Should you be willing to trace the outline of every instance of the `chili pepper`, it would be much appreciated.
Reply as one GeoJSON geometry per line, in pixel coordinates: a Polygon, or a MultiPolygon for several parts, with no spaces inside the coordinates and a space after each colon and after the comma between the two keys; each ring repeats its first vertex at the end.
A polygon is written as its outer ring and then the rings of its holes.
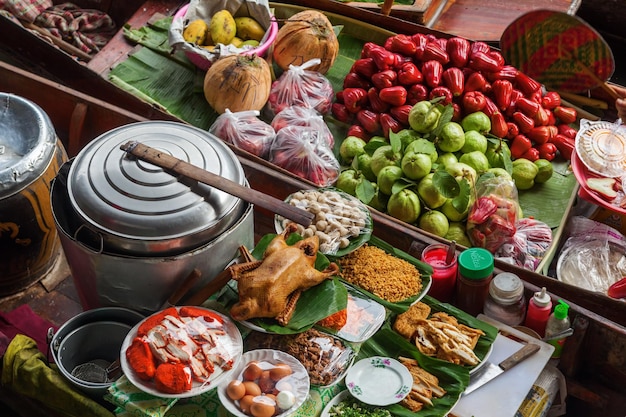
{"type": "Polygon", "coordinates": [[[478,111],[482,111],[486,104],[486,99],[483,93],[479,91],[470,91],[463,94],[462,102],[463,108],[466,113],[473,113],[478,111]]]}
{"type": "Polygon", "coordinates": [[[470,43],[467,39],[460,37],[452,37],[447,40],[446,48],[451,64],[456,67],[461,68],[465,67],[468,63],[470,51],[470,43]]]}
{"type": "Polygon", "coordinates": [[[530,160],[532,162],[534,162],[540,159],[539,150],[536,148],[532,147],[522,155],[522,158],[530,160]]]}
{"type": "Polygon", "coordinates": [[[135,337],[126,351],[125,354],[129,365],[140,379],[149,381],[154,377],[156,370],[154,359],[149,344],[140,337],[135,337]]]}
{"type": "Polygon", "coordinates": [[[423,84],[415,84],[409,88],[407,92],[407,104],[413,105],[428,98],[429,91],[427,87],[423,84]]]}
{"type": "Polygon", "coordinates": [[[428,39],[427,39],[426,35],[425,35],[421,33],[419,33],[411,35],[411,38],[414,42],[416,46],[416,51],[414,54],[414,58],[420,61],[424,60],[423,59],[423,55],[425,48],[428,43],[428,39]]]}
{"type": "Polygon", "coordinates": [[[511,122],[507,122],[507,131],[506,138],[511,140],[516,137],[519,133],[519,128],[516,123],[511,122]]]}
{"type": "Polygon", "coordinates": [[[450,67],[443,71],[442,76],[443,85],[447,86],[452,93],[453,97],[458,97],[463,93],[464,89],[464,76],[462,70],[456,67],[450,67]]]}
{"type": "Polygon", "coordinates": [[[511,153],[511,157],[514,159],[519,159],[532,147],[532,143],[530,139],[522,134],[520,134],[514,137],[509,146],[511,153]]]}
{"type": "Polygon", "coordinates": [[[512,114],[512,120],[518,125],[520,132],[525,134],[531,130],[535,125],[534,120],[521,112],[517,111],[512,114]]]}
{"type": "Polygon", "coordinates": [[[349,123],[353,120],[354,115],[348,111],[345,105],[341,103],[336,102],[331,105],[331,112],[334,118],[341,122],[349,123]]]}
{"type": "Polygon", "coordinates": [[[375,133],[379,131],[381,127],[380,125],[379,114],[367,109],[362,109],[357,112],[356,117],[359,124],[369,133],[375,133]]]}
{"type": "Polygon", "coordinates": [[[489,45],[484,42],[478,41],[476,42],[471,43],[470,48],[470,59],[472,54],[476,52],[481,52],[488,53],[491,49],[489,45]]]}
{"type": "Polygon", "coordinates": [[[367,142],[371,138],[370,134],[366,132],[362,125],[354,124],[349,127],[347,131],[346,136],[355,136],[360,138],[366,141],[367,142]]]}
{"type": "Polygon", "coordinates": [[[379,71],[373,59],[369,57],[367,58],[361,58],[356,60],[352,66],[350,71],[358,74],[368,79],[375,73],[379,71]]]}
{"type": "Polygon", "coordinates": [[[390,105],[380,99],[379,95],[379,91],[375,87],[371,87],[368,91],[368,100],[370,109],[377,113],[382,113],[388,111],[390,105]]]}
{"type": "Polygon", "coordinates": [[[516,77],[515,81],[516,85],[527,97],[531,95],[541,89],[541,84],[521,71],[519,71],[516,77]]]}
{"type": "Polygon", "coordinates": [[[500,79],[504,79],[512,82],[516,80],[515,79],[519,70],[515,67],[511,65],[503,65],[499,71],[488,73],[488,78],[493,81],[500,79]]]}
{"type": "Polygon", "coordinates": [[[532,118],[535,124],[535,126],[542,126],[549,125],[550,123],[549,110],[546,109],[540,106],[537,112],[533,118],[532,118]]]}
{"type": "Polygon", "coordinates": [[[552,91],[548,91],[542,98],[542,99],[541,103],[544,108],[549,109],[553,109],[557,106],[561,106],[561,98],[559,93],[552,91]]]}
{"type": "Polygon", "coordinates": [[[494,100],[499,109],[504,112],[511,102],[511,94],[513,90],[513,86],[511,82],[507,80],[497,80],[492,83],[492,89],[494,100]]]}
{"type": "Polygon", "coordinates": [[[440,61],[433,60],[429,60],[424,62],[423,62],[421,71],[423,75],[425,81],[427,85],[432,88],[436,87],[440,85],[443,71],[443,67],[440,61]]]}
{"type": "Polygon", "coordinates": [[[397,121],[405,126],[409,125],[408,117],[411,109],[414,106],[407,104],[400,106],[392,107],[389,112],[397,121]]]}
{"type": "Polygon", "coordinates": [[[365,89],[359,88],[347,88],[342,91],[344,92],[343,97],[345,107],[348,112],[353,113],[357,113],[361,108],[367,104],[367,93],[365,89]]]}
{"type": "Polygon", "coordinates": [[[503,138],[507,135],[508,131],[508,126],[503,114],[499,112],[491,114],[490,118],[491,124],[491,128],[490,132],[494,135],[499,138],[503,138]]]}
{"type": "Polygon", "coordinates": [[[422,74],[414,63],[410,62],[405,62],[398,71],[397,76],[398,82],[403,85],[407,85],[407,86],[422,82],[423,78],[422,74]]]}
{"type": "Polygon", "coordinates": [[[608,289],[607,294],[609,297],[618,299],[626,297],[626,277],[624,277],[611,285],[608,289]]]}
{"type": "Polygon", "coordinates": [[[379,91],[379,97],[383,102],[388,103],[392,106],[400,106],[406,103],[407,95],[407,89],[403,86],[394,86],[390,87],[384,88],[379,91]]]}
{"type": "Polygon", "coordinates": [[[414,55],[417,50],[416,44],[410,36],[403,34],[396,34],[398,35],[391,36],[388,48],[390,51],[402,54],[406,56],[410,56],[414,55]]]}
{"type": "Polygon", "coordinates": [[[573,128],[567,124],[561,124],[557,125],[558,133],[574,139],[578,133],[577,130],[573,128]]]}
{"type": "Polygon", "coordinates": [[[553,137],[552,142],[557,148],[560,154],[563,158],[567,160],[571,160],[572,153],[575,147],[575,139],[566,136],[562,134],[558,134],[553,137]]]}
{"type": "Polygon", "coordinates": [[[532,118],[536,115],[539,110],[541,106],[540,103],[531,100],[525,97],[521,97],[516,101],[515,105],[516,109],[520,111],[526,115],[532,118]]]}
{"type": "Polygon", "coordinates": [[[371,57],[379,70],[382,71],[392,68],[395,63],[396,58],[392,52],[387,50],[382,47],[377,48],[373,48],[369,53],[369,57],[371,57]]]}
{"type": "Polygon", "coordinates": [[[485,105],[482,111],[488,116],[491,117],[494,113],[499,113],[499,109],[496,105],[489,97],[485,96],[485,105]]]}
{"type": "Polygon", "coordinates": [[[443,101],[442,99],[438,104],[447,105],[451,103],[453,98],[452,93],[449,88],[442,86],[437,86],[430,91],[429,96],[429,101],[439,97],[443,97],[443,101]]]}
{"type": "Polygon", "coordinates": [[[487,52],[477,51],[470,54],[469,67],[477,71],[492,72],[498,71],[502,69],[503,64],[487,52]]]}
{"type": "Polygon", "coordinates": [[[447,64],[449,61],[449,57],[447,53],[437,42],[431,42],[426,45],[422,56],[424,61],[434,60],[439,62],[442,64],[447,64]]]}
{"type": "Polygon", "coordinates": [[[349,72],[344,79],[343,88],[359,88],[368,89],[371,85],[369,81],[360,75],[354,72],[349,72]]]}
{"type": "Polygon", "coordinates": [[[390,69],[386,70],[383,70],[372,75],[371,80],[373,85],[380,90],[384,88],[391,87],[397,85],[397,72],[390,69]]]}
{"type": "Polygon", "coordinates": [[[475,71],[470,74],[466,77],[465,84],[465,92],[475,91],[479,91],[484,92],[487,81],[484,76],[481,72],[475,71]]]}
{"type": "Polygon", "coordinates": [[[527,132],[525,132],[528,138],[532,140],[536,144],[543,144],[549,142],[553,137],[555,133],[549,126],[535,126],[527,132]]]}
{"type": "Polygon", "coordinates": [[[391,131],[395,133],[399,132],[403,128],[401,125],[394,117],[387,113],[380,114],[380,123],[384,137],[388,138],[391,131]]]}
{"type": "Polygon", "coordinates": [[[551,161],[555,159],[556,155],[558,149],[557,148],[553,143],[547,142],[538,146],[537,148],[539,152],[539,156],[541,159],[545,159],[549,161],[551,161]]]}
{"type": "Polygon", "coordinates": [[[574,123],[577,118],[577,110],[571,107],[560,106],[556,106],[553,110],[555,117],[560,120],[561,123],[567,124],[574,123]]]}
{"type": "Polygon", "coordinates": [[[167,393],[174,394],[182,393],[191,389],[192,385],[191,375],[188,372],[186,365],[182,363],[160,363],[156,370],[154,380],[157,390],[167,393]]]}

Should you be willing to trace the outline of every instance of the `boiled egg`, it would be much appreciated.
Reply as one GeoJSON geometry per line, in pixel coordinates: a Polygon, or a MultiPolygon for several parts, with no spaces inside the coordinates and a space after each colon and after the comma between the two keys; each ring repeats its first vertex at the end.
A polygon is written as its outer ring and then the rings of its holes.
{"type": "Polygon", "coordinates": [[[290,408],[295,404],[296,400],[295,395],[290,391],[280,391],[276,397],[276,401],[278,408],[282,410],[286,410],[290,408]]]}
{"type": "Polygon", "coordinates": [[[248,395],[257,396],[261,395],[262,392],[259,386],[259,385],[252,381],[244,381],[243,384],[245,388],[245,394],[248,395]]]}
{"type": "Polygon", "coordinates": [[[243,376],[244,381],[253,381],[258,379],[261,375],[263,371],[263,370],[256,361],[251,361],[246,367],[244,371],[242,376],[243,376]]]}
{"type": "Polygon", "coordinates": [[[226,393],[229,398],[234,401],[239,400],[245,396],[246,392],[246,388],[243,382],[239,380],[233,380],[226,386],[226,393]]]}
{"type": "Polygon", "coordinates": [[[277,381],[293,373],[293,371],[289,365],[285,363],[279,363],[275,365],[274,366],[274,367],[270,369],[270,375],[272,379],[272,380],[277,381]]]}
{"type": "Polygon", "coordinates": [[[272,399],[266,396],[256,396],[253,400],[250,406],[250,412],[253,417],[269,417],[273,416],[276,410],[276,402],[272,399]]]}
{"type": "Polygon", "coordinates": [[[266,394],[269,393],[273,392],[275,384],[270,375],[270,371],[268,370],[264,370],[261,375],[258,381],[258,384],[261,390],[261,392],[266,394]]]}
{"type": "Polygon", "coordinates": [[[254,397],[253,395],[246,395],[240,400],[239,401],[239,407],[242,412],[246,414],[250,414],[250,408],[252,404],[254,397]]]}

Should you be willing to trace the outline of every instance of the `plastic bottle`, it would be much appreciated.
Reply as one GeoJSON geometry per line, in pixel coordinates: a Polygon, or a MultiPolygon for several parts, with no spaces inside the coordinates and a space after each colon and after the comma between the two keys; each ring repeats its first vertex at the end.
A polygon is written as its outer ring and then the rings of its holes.
{"type": "Polygon", "coordinates": [[[547,294],[545,286],[543,287],[540,292],[536,292],[530,300],[524,325],[538,333],[542,337],[545,335],[545,331],[548,319],[551,313],[552,307],[551,297],[547,294]]]}
{"type": "Polygon", "coordinates": [[[455,303],[458,308],[474,316],[482,312],[484,304],[488,294],[489,286],[493,276],[494,264],[494,257],[487,249],[475,247],[464,250],[458,257],[458,276],[455,290],[455,303]]]}
{"type": "MultiPolygon", "coordinates": [[[[562,332],[570,328],[570,320],[568,316],[569,305],[562,300],[559,300],[557,305],[555,306],[554,311],[550,316],[546,325],[545,336],[547,338],[562,332]]],[[[562,338],[548,341],[549,344],[553,345],[555,349],[551,357],[554,358],[560,358],[563,346],[566,338],[562,338]]]]}
{"type": "Polygon", "coordinates": [[[517,275],[507,272],[503,272],[496,275],[491,282],[489,288],[489,295],[484,305],[483,312],[486,315],[510,326],[515,326],[519,325],[523,322],[526,311],[526,303],[524,295],[524,287],[522,281],[517,275]]]}

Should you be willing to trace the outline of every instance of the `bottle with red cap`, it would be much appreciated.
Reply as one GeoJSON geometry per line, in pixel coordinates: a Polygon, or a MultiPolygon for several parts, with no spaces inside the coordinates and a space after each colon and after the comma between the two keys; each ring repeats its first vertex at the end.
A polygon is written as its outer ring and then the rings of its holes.
{"type": "Polygon", "coordinates": [[[547,323],[551,313],[552,307],[552,302],[550,296],[547,294],[545,286],[539,292],[535,292],[529,303],[524,324],[527,327],[537,332],[542,337],[544,336],[547,323]]]}

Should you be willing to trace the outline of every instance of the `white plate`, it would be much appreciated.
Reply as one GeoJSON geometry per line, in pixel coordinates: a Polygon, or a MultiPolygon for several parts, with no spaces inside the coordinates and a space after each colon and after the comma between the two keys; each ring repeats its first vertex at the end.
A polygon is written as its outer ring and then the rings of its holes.
{"type": "Polygon", "coordinates": [[[218,388],[218,394],[221,404],[232,414],[239,417],[250,417],[241,411],[236,401],[231,400],[226,393],[226,388],[229,382],[234,379],[243,380],[243,372],[251,361],[257,361],[262,367],[266,365],[268,366],[280,363],[287,363],[291,368],[293,373],[286,377],[282,378],[279,382],[288,384],[291,388],[296,400],[293,406],[279,414],[275,414],[274,417],[285,417],[294,413],[304,402],[309,394],[310,386],[310,380],[307,372],[303,365],[294,357],[284,352],[270,349],[258,349],[244,353],[236,369],[234,369],[228,381],[224,381],[218,388]]]}
{"type": "Polygon", "coordinates": [[[620,177],[626,174],[626,127],[622,125],[605,121],[601,121],[593,122],[582,118],[580,123],[580,127],[575,140],[575,145],[576,151],[580,159],[589,170],[599,175],[609,177],[620,177]]]}
{"type": "MultiPolygon", "coordinates": [[[[170,394],[157,390],[156,385],[153,381],[146,381],[139,378],[132,369],[129,364],[126,357],[126,351],[137,335],[138,329],[143,323],[161,312],[156,313],[143,320],[134,327],[131,330],[124,341],[121,348],[120,359],[122,370],[131,383],[143,391],[158,397],[167,398],[186,398],[196,396],[215,388],[222,381],[230,375],[238,364],[243,352],[243,342],[241,334],[235,324],[227,317],[215,311],[199,307],[192,307],[195,309],[204,310],[213,314],[217,315],[223,319],[223,327],[225,334],[214,338],[222,349],[229,353],[232,360],[232,369],[220,372],[221,370],[218,365],[214,365],[215,371],[205,382],[193,381],[191,390],[177,394],[170,394]]],[[[180,312],[180,307],[175,308],[180,312]]]]}
{"type": "Polygon", "coordinates": [[[352,366],[348,371],[345,378],[345,384],[352,395],[359,400],[364,403],[372,405],[385,406],[399,402],[406,397],[409,393],[413,384],[413,379],[408,369],[396,360],[392,358],[375,356],[363,359],[352,366]]]}
{"type": "Polygon", "coordinates": [[[487,363],[488,363],[488,359],[491,354],[493,350],[493,342],[489,347],[488,351],[482,361],[473,368],[469,370],[469,374],[471,375],[478,371],[480,369],[487,363]]]}
{"type": "Polygon", "coordinates": [[[330,412],[332,408],[333,407],[346,399],[350,398],[351,396],[350,392],[348,390],[344,390],[339,393],[334,397],[331,400],[324,408],[321,413],[320,417],[328,417],[330,416],[330,412]]]}

